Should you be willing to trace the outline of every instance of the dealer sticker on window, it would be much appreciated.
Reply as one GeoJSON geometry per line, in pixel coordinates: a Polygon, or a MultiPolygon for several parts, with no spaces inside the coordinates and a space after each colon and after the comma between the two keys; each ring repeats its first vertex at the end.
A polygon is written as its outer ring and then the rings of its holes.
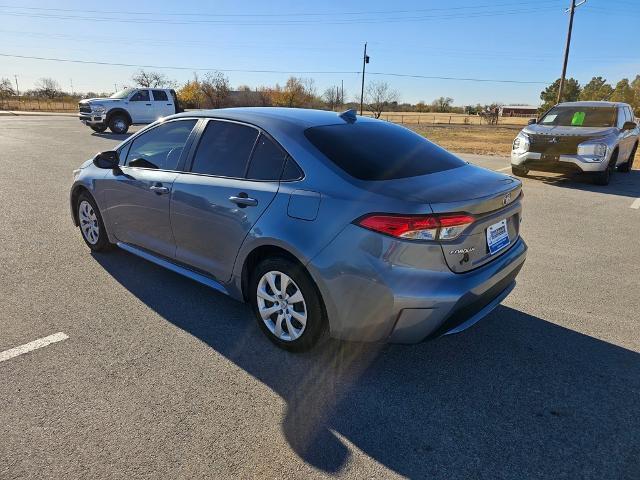
{"type": "Polygon", "coordinates": [[[499,222],[488,227],[487,232],[487,242],[489,250],[492,255],[506,247],[510,244],[507,225],[507,220],[505,218],[499,222]]]}

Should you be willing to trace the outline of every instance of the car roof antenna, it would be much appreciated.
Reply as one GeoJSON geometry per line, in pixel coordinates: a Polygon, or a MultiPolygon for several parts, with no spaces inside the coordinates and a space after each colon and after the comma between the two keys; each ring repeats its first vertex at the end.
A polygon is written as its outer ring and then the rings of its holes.
{"type": "Polygon", "coordinates": [[[354,109],[349,109],[339,114],[338,116],[348,123],[354,123],[357,119],[357,111],[354,109]]]}

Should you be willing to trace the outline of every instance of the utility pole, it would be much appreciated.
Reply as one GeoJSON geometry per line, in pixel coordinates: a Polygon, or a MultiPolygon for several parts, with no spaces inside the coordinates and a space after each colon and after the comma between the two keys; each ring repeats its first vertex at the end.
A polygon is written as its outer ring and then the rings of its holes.
{"type": "Polygon", "coordinates": [[[566,74],[567,67],[572,33],[573,24],[575,9],[586,2],[586,0],[583,0],[576,5],[576,0],[571,0],[570,8],[567,10],[569,14],[569,23],[566,42],[564,55],[564,59],[562,73],[558,92],[557,103],[560,103],[561,101],[564,90],[566,74]]]}
{"type": "Polygon", "coordinates": [[[360,113],[361,117],[363,114],[363,100],[364,94],[365,74],[366,64],[370,63],[369,62],[369,57],[367,54],[367,44],[365,41],[364,49],[363,62],[362,79],[361,90],[360,109],[360,113]]]}
{"type": "Polygon", "coordinates": [[[71,93],[72,97],[74,95],[73,82],[72,78],[71,80],[70,78],[71,93]]]}
{"type": "Polygon", "coordinates": [[[17,75],[14,74],[14,76],[16,87],[16,92],[18,98],[20,95],[19,91],[17,75]]]}
{"type": "Polygon", "coordinates": [[[341,80],[341,104],[344,105],[344,82],[345,81],[341,80]]]}

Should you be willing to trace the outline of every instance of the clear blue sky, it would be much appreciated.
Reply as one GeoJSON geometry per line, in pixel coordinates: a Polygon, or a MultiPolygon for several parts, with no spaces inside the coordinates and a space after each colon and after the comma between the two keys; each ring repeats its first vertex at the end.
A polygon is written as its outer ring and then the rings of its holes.
{"type": "MultiPolygon", "coordinates": [[[[570,0],[449,0],[345,1],[329,0],[313,2],[296,0],[246,1],[139,1],[135,2],[35,1],[0,0],[0,54],[146,65],[189,67],[185,70],[161,69],[166,75],[182,83],[193,75],[191,68],[231,70],[252,70],[356,72],[361,70],[363,43],[368,41],[371,60],[368,71],[433,76],[551,82],[559,77],[568,18],[564,11],[570,0]]],[[[577,10],[568,74],[584,83],[594,75],[602,75],[615,84],[622,77],[632,78],[640,73],[639,0],[590,0],[577,10]]],[[[452,96],[456,105],[499,102],[537,104],[543,85],[427,79],[371,75],[368,79],[385,80],[400,92],[401,102],[431,101],[438,96],[452,96]]],[[[21,89],[31,88],[39,77],[54,77],[65,90],[87,91],[109,91],[129,83],[134,67],[89,65],[0,57],[0,78],[17,76],[21,89]]],[[[349,100],[355,97],[360,88],[359,73],[301,73],[296,76],[313,77],[319,92],[343,80],[349,100]]],[[[243,84],[253,87],[286,82],[287,73],[226,72],[233,87],[243,84]]]]}

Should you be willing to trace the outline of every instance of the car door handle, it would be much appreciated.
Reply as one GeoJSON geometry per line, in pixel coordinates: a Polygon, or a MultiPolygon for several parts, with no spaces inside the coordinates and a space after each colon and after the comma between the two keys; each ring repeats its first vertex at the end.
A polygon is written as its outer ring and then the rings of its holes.
{"type": "Polygon", "coordinates": [[[147,103],[146,106],[151,106],[152,104],[151,103],[147,103]]]}
{"type": "Polygon", "coordinates": [[[258,202],[256,199],[248,197],[246,194],[241,193],[237,196],[232,196],[228,199],[233,203],[237,204],[241,208],[249,206],[257,206],[258,202]]]}
{"type": "Polygon", "coordinates": [[[162,194],[168,194],[171,190],[167,187],[162,186],[158,185],[153,185],[149,187],[149,189],[157,194],[161,195],[162,194]]]}

